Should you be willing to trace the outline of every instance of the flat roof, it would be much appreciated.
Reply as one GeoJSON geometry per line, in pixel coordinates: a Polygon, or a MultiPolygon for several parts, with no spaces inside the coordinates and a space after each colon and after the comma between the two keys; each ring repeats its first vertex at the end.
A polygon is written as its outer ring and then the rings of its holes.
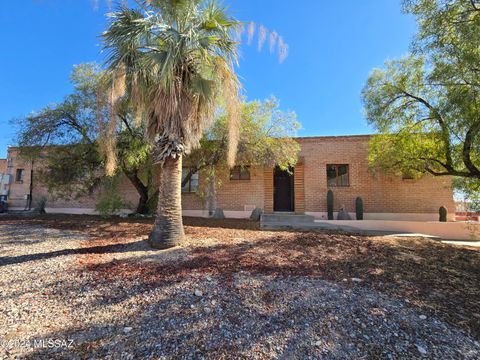
{"type": "Polygon", "coordinates": [[[303,136],[293,137],[296,139],[306,139],[304,140],[315,139],[356,139],[354,138],[362,139],[366,139],[374,135],[375,134],[363,134],[361,135],[348,135],[328,136],[303,136]]]}
{"type": "MultiPolygon", "coordinates": [[[[333,140],[338,139],[336,140],[345,139],[367,139],[375,134],[362,134],[360,135],[334,135],[320,136],[322,135],[314,136],[299,136],[293,137],[294,139],[303,140],[309,140],[322,139],[329,140],[329,139],[333,140]]],[[[17,149],[21,147],[16,146],[12,146],[8,145],[6,149],[17,149]]],[[[70,144],[62,144],[60,145],[52,145],[55,146],[67,146],[70,144]]]]}

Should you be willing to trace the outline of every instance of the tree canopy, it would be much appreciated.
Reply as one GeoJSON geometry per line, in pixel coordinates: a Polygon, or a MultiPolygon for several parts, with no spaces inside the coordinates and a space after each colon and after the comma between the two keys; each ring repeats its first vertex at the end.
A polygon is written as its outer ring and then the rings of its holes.
{"type": "MultiPolygon", "coordinates": [[[[40,110],[16,121],[20,126],[18,141],[24,156],[32,156],[42,161],[42,166],[38,166],[37,180],[47,187],[49,191],[59,197],[71,198],[86,195],[99,186],[107,190],[98,200],[102,208],[106,207],[111,212],[124,205],[116,193],[115,186],[119,181],[106,179],[105,158],[99,150],[99,127],[104,126],[109,122],[107,110],[97,100],[102,70],[95,64],[82,64],[74,67],[71,78],[75,90],[58,104],[51,104],[40,110]],[[103,112],[103,117],[99,123],[98,111],[103,112]]],[[[239,127],[238,148],[236,164],[240,166],[260,165],[277,166],[286,169],[296,164],[299,146],[293,138],[299,126],[294,113],[280,110],[278,100],[272,97],[263,101],[242,102],[239,127]]],[[[145,129],[136,123],[134,114],[124,104],[119,115],[121,121],[116,131],[116,155],[118,163],[117,173],[125,175],[140,194],[136,212],[145,213],[154,211],[156,197],[158,193],[153,184],[153,172],[150,148],[144,136],[145,129]]],[[[215,171],[216,176],[228,171],[227,159],[229,130],[226,110],[220,104],[215,114],[212,126],[204,132],[199,147],[186,158],[191,170],[184,179],[184,183],[196,172],[202,171],[208,176],[208,171],[215,171]]]]}
{"type": "Polygon", "coordinates": [[[419,29],[412,46],[412,53],[402,59],[387,61],[382,69],[375,69],[371,74],[362,94],[368,121],[380,133],[371,140],[370,160],[372,165],[394,173],[409,173],[417,177],[426,172],[438,176],[456,176],[465,184],[478,186],[480,179],[480,146],[479,142],[480,116],[480,4],[478,0],[465,1],[461,0],[410,0],[404,2],[404,10],[416,17],[419,29]]]}
{"type": "MultiPolygon", "coordinates": [[[[24,156],[38,158],[43,162],[37,173],[37,180],[46,185],[49,191],[59,197],[77,197],[89,193],[105,180],[105,159],[100,150],[99,133],[108,121],[108,109],[106,104],[98,99],[106,95],[98,93],[102,90],[101,82],[102,72],[96,64],[82,64],[74,67],[71,78],[74,87],[73,94],[67,95],[61,103],[51,104],[40,110],[16,121],[19,125],[18,142],[24,156]]],[[[123,105],[118,113],[121,123],[115,127],[115,135],[117,144],[116,155],[119,164],[117,172],[127,176],[139,194],[138,212],[143,213],[148,211],[147,204],[150,194],[151,176],[148,175],[150,147],[144,139],[142,128],[135,123],[133,113],[123,105]]]]}
{"type": "MultiPolygon", "coordinates": [[[[257,100],[243,103],[241,111],[239,126],[238,149],[235,165],[240,167],[257,166],[278,166],[284,169],[289,169],[297,163],[300,147],[294,138],[300,125],[297,121],[295,113],[280,110],[278,99],[271,97],[262,102],[257,100]]],[[[202,173],[203,186],[197,195],[203,197],[208,208],[212,212],[216,210],[216,195],[219,187],[223,185],[222,181],[227,177],[230,169],[227,159],[228,122],[225,111],[218,111],[212,127],[205,132],[200,142],[201,146],[190,154],[186,160],[190,170],[183,179],[182,187],[186,184],[192,175],[198,172],[202,173]]]]}
{"type": "MultiPolygon", "coordinates": [[[[273,96],[263,102],[257,100],[242,103],[239,127],[238,150],[235,165],[240,166],[279,166],[285,169],[295,165],[300,147],[294,139],[299,126],[295,113],[279,110],[279,101],[273,96]]],[[[228,167],[227,159],[228,123],[225,111],[220,110],[217,114],[212,127],[207,130],[201,140],[201,147],[191,153],[187,160],[197,171],[209,166],[228,167]]]]}

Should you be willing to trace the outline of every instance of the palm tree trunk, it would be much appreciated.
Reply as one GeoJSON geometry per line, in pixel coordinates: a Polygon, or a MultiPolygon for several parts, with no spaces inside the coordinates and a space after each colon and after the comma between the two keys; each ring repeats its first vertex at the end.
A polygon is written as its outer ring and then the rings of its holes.
{"type": "Polygon", "coordinates": [[[160,175],[160,184],[157,213],[154,225],[149,237],[149,242],[152,247],[159,249],[167,249],[179,245],[184,238],[184,234],[182,216],[181,195],[182,157],[173,158],[168,157],[163,164],[160,175]]]}

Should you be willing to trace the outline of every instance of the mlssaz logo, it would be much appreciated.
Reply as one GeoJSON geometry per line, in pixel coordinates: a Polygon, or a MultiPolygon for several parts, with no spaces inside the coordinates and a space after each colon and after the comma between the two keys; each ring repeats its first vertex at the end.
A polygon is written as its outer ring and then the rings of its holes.
{"type": "Polygon", "coordinates": [[[35,339],[33,342],[33,347],[36,348],[72,348],[74,345],[74,341],[70,339],[35,339]]]}

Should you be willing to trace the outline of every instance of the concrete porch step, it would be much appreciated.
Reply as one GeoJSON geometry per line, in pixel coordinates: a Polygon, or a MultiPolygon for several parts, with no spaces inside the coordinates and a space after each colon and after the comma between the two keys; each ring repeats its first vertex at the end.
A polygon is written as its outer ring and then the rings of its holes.
{"type": "Polygon", "coordinates": [[[314,216],[304,215],[300,215],[292,213],[276,213],[272,214],[262,214],[260,222],[261,229],[283,229],[302,228],[306,227],[315,226],[314,220],[314,216]]]}

